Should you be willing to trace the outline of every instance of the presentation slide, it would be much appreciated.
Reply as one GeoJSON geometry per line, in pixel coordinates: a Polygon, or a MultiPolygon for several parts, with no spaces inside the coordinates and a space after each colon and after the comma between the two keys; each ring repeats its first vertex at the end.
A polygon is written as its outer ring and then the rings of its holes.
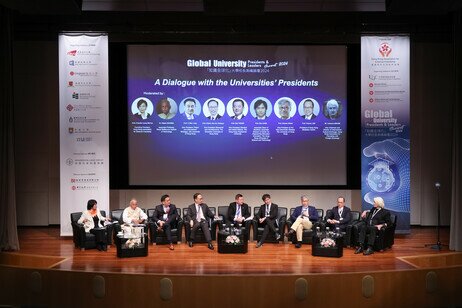
{"type": "Polygon", "coordinates": [[[127,73],[128,101],[127,105],[129,162],[129,185],[175,186],[202,185],[301,185],[346,185],[347,97],[346,93],[347,55],[346,46],[196,45],[128,45],[127,50],[127,73]]]}

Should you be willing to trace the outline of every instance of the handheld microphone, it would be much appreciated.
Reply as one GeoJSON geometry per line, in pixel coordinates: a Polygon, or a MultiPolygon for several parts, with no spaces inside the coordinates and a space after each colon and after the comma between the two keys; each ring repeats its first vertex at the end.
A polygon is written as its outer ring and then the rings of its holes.
{"type": "Polygon", "coordinates": [[[440,188],[441,184],[439,182],[435,182],[435,186],[438,190],[440,188]]]}

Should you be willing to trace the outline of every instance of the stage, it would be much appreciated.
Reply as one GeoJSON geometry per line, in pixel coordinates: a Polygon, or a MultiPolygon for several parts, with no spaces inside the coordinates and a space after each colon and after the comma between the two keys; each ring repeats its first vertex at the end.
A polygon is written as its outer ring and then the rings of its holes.
{"type": "MultiPolygon", "coordinates": [[[[304,304],[338,307],[337,301],[329,301],[332,294],[342,294],[343,306],[379,307],[390,306],[400,307],[412,305],[421,306],[462,306],[462,301],[457,291],[462,283],[462,253],[451,252],[446,248],[440,252],[424,246],[436,242],[436,228],[412,227],[410,235],[396,235],[394,247],[369,256],[355,255],[353,248],[344,248],[342,258],[311,257],[311,246],[305,244],[300,250],[288,243],[272,244],[266,243],[260,248],[255,248],[255,242],[249,242],[248,254],[218,254],[216,244],[214,251],[210,251],[205,244],[196,244],[191,248],[183,242],[170,251],[166,245],[149,245],[148,257],[117,258],[115,245],[105,252],[94,249],[83,251],[75,247],[71,237],[60,237],[58,227],[38,228],[19,228],[21,251],[0,253],[0,282],[4,287],[0,289],[0,305],[20,306],[25,305],[55,307],[95,307],[119,305],[161,307],[202,307],[204,303],[224,307],[270,307],[304,304]]],[[[449,229],[443,227],[441,241],[448,244],[449,229]]]]}
{"type": "MultiPolygon", "coordinates": [[[[446,246],[440,253],[424,245],[436,242],[436,228],[420,228],[414,227],[409,235],[395,235],[395,245],[390,249],[381,252],[377,252],[370,256],[354,255],[354,248],[344,248],[342,258],[312,257],[311,252],[311,245],[304,245],[299,250],[289,243],[265,243],[262,247],[257,249],[254,241],[249,242],[248,254],[218,254],[216,242],[214,251],[209,250],[206,244],[195,244],[192,249],[184,242],[175,246],[175,251],[170,251],[167,245],[149,245],[149,253],[148,257],[124,258],[117,258],[115,244],[105,252],[94,249],[82,251],[74,246],[71,237],[59,237],[59,228],[49,227],[47,228],[23,228],[19,230],[20,245],[21,250],[13,255],[17,256],[26,255],[44,258],[51,261],[45,266],[49,269],[93,272],[166,274],[171,275],[244,275],[248,274],[257,275],[296,275],[361,272],[372,271],[388,271],[412,269],[418,267],[413,260],[431,257],[450,252],[446,246]]],[[[443,243],[448,243],[449,229],[443,227],[441,239],[443,243]]]]}

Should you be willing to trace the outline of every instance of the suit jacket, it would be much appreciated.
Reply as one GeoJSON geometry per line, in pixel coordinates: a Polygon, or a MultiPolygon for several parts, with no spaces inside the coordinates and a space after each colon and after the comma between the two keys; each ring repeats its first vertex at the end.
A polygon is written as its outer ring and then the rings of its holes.
{"type": "MultiPolygon", "coordinates": [[[[312,120],[316,118],[316,116],[313,112],[311,119],[309,120],[312,120]]],[[[306,119],[305,116],[305,115],[300,116],[304,119],[306,119]]]]}
{"type": "MultiPolygon", "coordinates": [[[[233,222],[236,214],[236,210],[237,206],[236,202],[233,202],[229,204],[227,216],[226,218],[228,222],[233,222]]],[[[244,203],[241,206],[241,216],[245,218],[245,219],[251,216],[248,204],[244,203]]]]}
{"type": "Polygon", "coordinates": [[[163,215],[166,214],[164,210],[164,208],[162,204],[156,206],[153,218],[153,220],[157,223],[159,220],[164,221],[169,224],[173,221],[176,221],[178,217],[178,214],[176,206],[174,204],[170,204],[170,209],[168,213],[167,218],[166,220],[163,219],[163,215]]]}
{"type": "MultiPolygon", "coordinates": [[[[317,222],[319,218],[316,208],[313,206],[309,205],[308,208],[309,220],[312,222],[317,222]]],[[[302,215],[302,209],[303,205],[296,207],[294,211],[291,216],[291,221],[294,222],[298,217],[302,215]]]]}
{"type": "Polygon", "coordinates": [[[89,210],[84,211],[78,221],[78,223],[83,223],[84,225],[85,232],[90,232],[90,230],[95,228],[102,227],[103,225],[103,221],[107,220],[106,219],[106,218],[102,216],[99,209],[97,208],[96,214],[99,220],[99,222],[100,226],[96,226],[95,227],[93,218],[89,210]],[[87,220],[84,224],[83,221],[84,219],[88,219],[87,220]]]}
{"type": "MultiPolygon", "coordinates": [[[[276,220],[278,215],[278,205],[274,203],[271,203],[270,211],[269,216],[267,219],[274,220],[276,220]]],[[[262,204],[259,211],[258,216],[257,218],[261,218],[265,217],[266,204],[262,204]]]]}
{"type": "MultiPolygon", "coordinates": [[[[214,120],[219,119],[222,117],[220,114],[216,114],[218,115],[214,118],[216,119],[214,120]]],[[[210,121],[212,118],[212,116],[207,117],[210,121]]]]}
{"type": "MultiPolygon", "coordinates": [[[[197,213],[196,208],[194,203],[188,206],[188,212],[186,221],[188,222],[192,221],[190,220],[196,221],[196,219],[197,213]]],[[[210,209],[207,204],[203,203],[201,204],[202,210],[202,212],[205,219],[209,218],[213,219],[214,217],[214,215],[210,209]]]]}
{"type": "Polygon", "coordinates": [[[367,215],[365,220],[367,225],[373,225],[373,226],[382,224],[386,223],[387,225],[391,225],[391,221],[390,212],[387,210],[383,208],[374,214],[374,208],[372,208],[367,215]]]}
{"type": "MultiPolygon", "coordinates": [[[[239,120],[237,118],[238,117],[234,115],[233,117],[232,115],[232,119],[234,119],[239,120]]],[[[242,120],[245,116],[246,115],[242,115],[241,119],[240,120],[242,120]]]]}
{"type": "MultiPolygon", "coordinates": [[[[187,120],[190,120],[187,117],[187,115],[185,111],[182,115],[183,118],[187,120]]],[[[192,115],[193,119],[190,119],[192,120],[195,120],[197,116],[198,115],[194,114],[192,115]]]]}
{"type": "Polygon", "coordinates": [[[336,206],[332,208],[332,212],[330,212],[328,219],[333,219],[339,221],[339,225],[342,226],[347,225],[351,220],[351,209],[345,206],[343,208],[342,214],[341,216],[339,215],[338,206],[336,206]],[[342,218],[344,219],[339,219],[342,218]]]}

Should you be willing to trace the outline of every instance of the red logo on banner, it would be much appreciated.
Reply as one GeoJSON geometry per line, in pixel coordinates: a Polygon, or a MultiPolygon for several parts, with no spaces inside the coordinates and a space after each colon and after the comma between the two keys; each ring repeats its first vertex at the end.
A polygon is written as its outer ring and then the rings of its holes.
{"type": "Polygon", "coordinates": [[[374,101],[373,97],[372,99],[371,97],[369,100],[370,103],[373,103],[374,101]]]}
{"type": "Polygon", "coordinates": [[[74,85],[73,81],[69,81],[68,84],[69,87],[73,87],[74,85]]]}
{"type": "Polygon", "coordinates": [[[74,106],[70,104],[69,105],[68,104],[66,108],[68,111],[72,111],[74,107],[72,107],[74,106]]]}
{"type": "Polygon", "coordinates": [[[76,190],[76,186],[72,186],[71,188],[72,190],[76,190]]]}
{"type": "Polygon", "coordinates": [[[369,87],[373,87],[374,84],[373,83],[369,83],[369,87]]]}
{"type": "Polygon", "coordinates": [[[389,44],[385,42],[381,44],[379,48],[379,52],[382,56],[383,57],[388,57],[392,51],[392,49],[389,44]]]}
{"type": "Polygon", "coordinates": [[[73,76],[74,74],[73,70],[72,72],[71,70],[70,75],[73,76]]]}
{"type": "Polygon", "coordinates": [[[374,94],[374,91],[369,91],[369,94],[372,95],[374,94]]]}
{"type": "Polygon", "coordinates": [[[72,50],[66,53],[68,54],[66,55],[75,56],[77,52],[77,50],[72,50]]]}

